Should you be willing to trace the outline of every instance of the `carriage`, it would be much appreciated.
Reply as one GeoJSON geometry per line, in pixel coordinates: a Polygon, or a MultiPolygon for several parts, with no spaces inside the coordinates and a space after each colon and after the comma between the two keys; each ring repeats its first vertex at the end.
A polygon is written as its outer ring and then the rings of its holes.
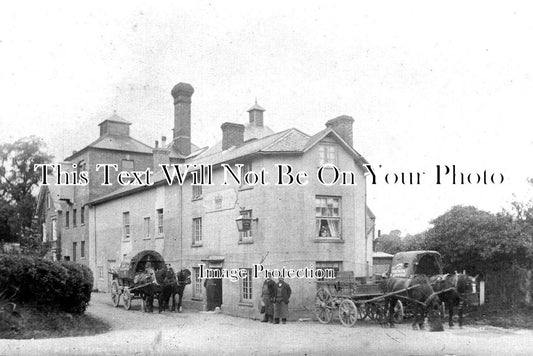
{"type": "MultiPolygon", "coordinates": [[[[145,283],[137,281],[135,277],[145,270],[145,267],[148,261],[156,271],[165,268],[165,262],[163,258],[158,252],[150,250],[145,250],[132,257],[125,256],[117,270],[108,271],[113,276],[113,280],[111,284],[111,294],[112,302],[115,307],[119,307],[121,296],[125,310],[129,310],[133,299],[142,299],[141,309],[145,311],[145,297],[144,288],[153,282],[145,283]]],[[[157,299],[159,291],[155,290],[157,299]]]]}
{"type": "MultiPolygon", "coordinates": [[[[317,291],[315,299],[315,314],[319,322],[327,324],[336,316],[344,326],[352,327],[358,319],[362,320],[368,317],[381,323],[385,322],[387,317],[386,298],[393,297],[398,299],[394,307],[393,321],[401,322],[410,308],[410,304],[416,302],[403,295],[415,286],[411,286],[394,292],[384,293],[381,282],[373,280],[368,281],[364,278],[354,278],[353,271],[339,272],[335,279],[317,281],[317,291]]],[[[393,258],[388,273],[388,277],[403,278],[407,279],[420,274],[430,276],[442,274],[442,268],[440,254],[435,251],[410,251],[397,253],[393,258]]]]}

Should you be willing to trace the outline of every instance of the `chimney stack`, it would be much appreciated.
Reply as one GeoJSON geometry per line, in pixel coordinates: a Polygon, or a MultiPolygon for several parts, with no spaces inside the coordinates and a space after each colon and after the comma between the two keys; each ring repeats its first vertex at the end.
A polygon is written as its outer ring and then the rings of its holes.
{"type": "Polygon", "coordinates": [[[326,127],[331,128],[351,147],[353,147],[353,125],[354,119],[349,116],[344,115],[330,120],[326,123],[326,127]]]}
{"type": "Polygon", "coordinates": [[[169,156],[170,154],[170,150],[166,148],[166,137],[162,135],[161,142],[161,147],[159,147],[159,143],[156,139],[155,144],[155,148],[152,149],[153,155],[153,168],[156,169],[158,168],[159,164],[169,164],[170,160],[169,156]]]}
{"type": "Polygon", "coordinates": [[[250,126],[264,127],[263,126],[263,112],[266,110],[257,104],[257,100],[256,100],[254,105],[248,110],[249,114],[249,122],[250,126]]]}
{"type": "Polygon", "coordinates": [[[173,145],[175,150],[180,154],[187,157],[191,152],[191,98],[194,92],[194,88],[189,84],[180,82],[172,89],[171,94],[174,99],[174,122],[173,145]]]}
{"type": "Polygon", "coordinates": [[[233,146],[240,146],[244,141],[244,132],[245,128],[244,125],[235,123],[226,122],[221,125],[222,133],[222,150],[226,150],[233,146]]]}

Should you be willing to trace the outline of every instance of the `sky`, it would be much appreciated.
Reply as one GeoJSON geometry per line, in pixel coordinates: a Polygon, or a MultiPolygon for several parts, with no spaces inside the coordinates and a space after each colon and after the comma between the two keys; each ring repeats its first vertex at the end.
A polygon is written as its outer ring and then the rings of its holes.
{"type": "Polygon", "coordinates": [[[533,138],[532,129],[533,9],[525,2],[447,2],[443,4],[423,1],[387,2],[256,2],[147,1],[85,2],[21,2],[3,4],[0,17],[0,142],[10,142],[27,135],[41,136],[58,162],[98,138],[98,124],[115,112],[132,123],[131,136],[151,145],[163,135],[172,137],[173,107],[170,89],[178,82],[191,83],[196,90],[192,98],[192,141],[202,147],[220,140],[222,122],[247,122],[247,110],[256,100],[265,110],[265,124],[277,132],[293,126],[311,135],[323,129],[327,120],[344,114],[354,117],[354,148],[370,162],[376,174],[376,185],[368,181],[367,201],[377,218],[377,228],[385,234],[394,229],[413,234],[430,227],[430,221],[456,205],[471,205],[497,213],[514,200],[525,201],[533,196],[525,178],[532,177],[533,138]],[[505,177],[502,184],[453,184],[449,173],[436,185],[436,167],[456,167],[456,176],[487,173],[505,177]],[[419,184],[385,183],[384,175],[426,171],[419,184]]]}

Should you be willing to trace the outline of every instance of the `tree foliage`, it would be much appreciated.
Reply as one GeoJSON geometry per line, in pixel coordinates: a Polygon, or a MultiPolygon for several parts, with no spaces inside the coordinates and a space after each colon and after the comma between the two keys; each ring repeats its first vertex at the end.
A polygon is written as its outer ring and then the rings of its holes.
{"type": "Polygon", "coordinates": [[[0,144],[0,240],[9,241],[17,241],[23,236],[32,235],[32,221],[35,213],[36,199],[33,193],[41,178],[40,171],[34,171],[34,164],[50,163],[52,157],[45,150],[45,145],[41,138],[33,136],[18,139],[13,143],[0,144]]]}
{"type": "Polygon", "coordinates": [[[390,254],[394,254],[403,250],[402,240],[400,236],[401,233],[397,230],[393,230],[388,234],[384,234],[380,236],[374,240],[374,251],[378,251],[385,252],[390,254]]]}

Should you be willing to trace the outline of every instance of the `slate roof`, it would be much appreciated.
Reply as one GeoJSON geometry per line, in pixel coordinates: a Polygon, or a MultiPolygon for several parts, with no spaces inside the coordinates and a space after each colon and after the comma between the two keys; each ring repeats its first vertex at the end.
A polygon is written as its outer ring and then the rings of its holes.
{"type": "Polygon", "coordinates": [[[87,147],[114,150],[135,152],[152,154],[152,148],[149,146],[129,136],[107,134],[100,137],[95,141],[88,145],[87,147]]]}
{"type": "Polygon", "coordinates": [[[98,126],[102,125],[104,122],[109,121],[130,125],[132,124],[121,117],[115,113],[110,117],[101,122],[98,126]]]}
{"type": "MultiPolygon", "coordinates": [[[[332,128],[328,128],[310,137],[310,136],[294,128],[293,128],[259,138],[254,138],[244,142],[243,144],[237,147],[233,146],[226,150],[222,151],[220,142],[208,149],[200,149],[185,158],[185,163],[203,164],[212,166],[227,162],[235,161],[241,158],[256,154],[269,154],[284,153],[303,154],[323,138],[330,135],[337,139],[341,145],[351,152],[353,157],[361,163],[367,163],[366,159],[345,142],[332,128]]],[[[109,200],[141,190],[149,189],[154,186],[126,186],[118,189],[113,192],[101,197],[94,199],[91,203],[100,203],[109,200]]],[[[152,178],[154,185],[166,184],[164,173],[162,171],[156,170],[152,178]]]]}

